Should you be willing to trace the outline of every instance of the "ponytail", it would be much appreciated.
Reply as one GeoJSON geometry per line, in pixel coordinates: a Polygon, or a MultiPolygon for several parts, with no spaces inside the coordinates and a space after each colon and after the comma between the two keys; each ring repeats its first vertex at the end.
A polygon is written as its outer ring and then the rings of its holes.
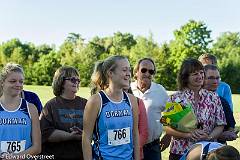
{"type": "Polygon", "coordinates": [[[91,95],[95,94],[101,90],[104,90],[106,88],[107,84],[107,77],[104,73],[103,64],[104,66],[104,61],[101,61],[96,63],[94,71],[91,77],[91,95]]]}
{"type": "Polygon", "coordinates": [[[119,55],[114,55],[116,56],[111,56],[107,58],[103,61],[101,61],[97,62],[95,66],[94,71],[91,77],[91,95],[95,94],[101,90],[106,90],[104,89],[108,88],[109,84],[108,72],[109,70],[114,71],[117,66],[116,63],[119,60],[126,59],[126,57],[119,55]]]}

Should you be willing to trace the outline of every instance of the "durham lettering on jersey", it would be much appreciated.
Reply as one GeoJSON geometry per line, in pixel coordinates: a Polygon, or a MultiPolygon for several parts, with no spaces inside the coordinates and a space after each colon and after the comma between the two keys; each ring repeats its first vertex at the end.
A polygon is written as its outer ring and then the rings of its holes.
{"type": "Polygon", "coordinates": [[[27,122],[26,118],[0,118],[0,125],[27,125],[27,122]]]}
{"type": "Polygon", "coordinates": [[[128,109],[123,109],[125,110],[119,110],[111,111],[107,111],[105,112],[106,116],[106,118],[116,117],[131,116],[131,114],[128,109]]]}

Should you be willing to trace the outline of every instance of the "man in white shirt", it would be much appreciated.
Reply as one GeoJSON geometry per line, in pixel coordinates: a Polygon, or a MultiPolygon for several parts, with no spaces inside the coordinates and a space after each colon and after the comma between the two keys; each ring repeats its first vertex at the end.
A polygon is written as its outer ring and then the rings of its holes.
{"type": "Polygon", "coordinates": [[[132,83],[131,84],[131,88],[135,96],[142,99],[145,105],[146,111],[147,111],[148,125],[148,137],[147,144],[145,144],[143,148],[144,154],[144,160],[160,160],[161,158],[161,148],[166,148],[164,147],[169,145],[165,143],[167,142],[170,143],[170,138],[164,141],[160,141],[159,139],[161,135],[162,131],[162,125],[159,120],[160,120],[161,116],[161,112],[165,109],[165,105],[168,99],[168,97],[167,93],[165,89],[162,85],[155,83],[152,81],[154,74],[155,76],[156,70],[155,65],[153,60],[149,58],[144,58],[140,60],[139,60],[137,64],[134,69],[134,77],[136,81],[132,83]]]}

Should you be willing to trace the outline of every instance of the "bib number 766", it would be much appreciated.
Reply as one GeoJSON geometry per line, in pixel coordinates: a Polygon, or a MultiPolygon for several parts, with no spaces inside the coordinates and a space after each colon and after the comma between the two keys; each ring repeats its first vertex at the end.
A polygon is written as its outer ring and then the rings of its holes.
{"type": "Polygon", "coordinates": [[[108,144],[111,145],[115,145],[113,146],[120,145],[130,143],[130,127],[126,127],[128,128],[124,128],[118,129],[108,130],[108,144]]]}

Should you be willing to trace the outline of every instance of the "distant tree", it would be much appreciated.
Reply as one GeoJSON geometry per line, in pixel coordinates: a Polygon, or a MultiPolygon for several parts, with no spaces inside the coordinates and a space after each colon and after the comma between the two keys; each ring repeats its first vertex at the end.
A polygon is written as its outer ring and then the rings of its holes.
{"type": "Polygon", "coordinates": [[[170,47],[171,55],[170,60],[174,68],[174,72],[176,72],[179,70],[180,66],[184,59],[189,58],[189,57],[196,58],[202,54],[203,53],[209,52],[209,45],[212,41],[211,37],[210,36],[211,31],[207,29],[207,26],[202,22],[197,22],[193,20],[190,20],[189,22],[182,26],[179,30],[175,30],[174,33],[174,38],[170,43],[170,47]]]}
{"type": "Polygon", "coordinates": [[[218,64],[220,68],[221,76],[222,80],[228,83],[231,87],[233,93],[240,93],[239,81],[240,81],[240,33],[238,32],[226,32],[221,35],[221,36],[217,38],[216,42],[213,44],[212,51],[217,57],[218,59],[218,64]]]}
{"type": "Polygon", "coordinates": [[[171,54],[169,46],[167,43],[163,43],[159,49],[156,55],[154,55],[155,59],[156,66],[157,70],[155,77],[156,81],[157,82],[161,84],[168,90],[172,90],[172,91],[177,89],[176,84],[176,78],[177,76],[175,71],[174,73],[174,69],[172,65],[169,60],[171,54]]]}
{"type": "Polygon", "coordinates": [[[238,52],[238,50],[240,47],[240,33],[238,32],[224,32],[219,36],[213,45],[212,50],[216,56],[217,56],[220,61],[223,59],[228,58],[229,56],[234,54],[238,52]]]}
{"type": "Polygon", "coordinates": [[[136,42],[133,35],[129,33],[126,33],[116,32],[112,38],[112,44],[109,50],[110,50],[110,53],[108,54],[113,55],[121,54],[125,53],[126,56],[127,54],[127,53],[131,48],[132,47],[136,44],[136,42]]]}
{"type": "Polygon", "coordinates": [[[33,67],[32,68],[32,84],[45,85],[51,85],[52,83],[52,79],[55,72],[57,68],[58,68],[61,66],[60,61],[60,55],[53,51],[46,55],[42,55],[39,60],[38,62],[34,63],[33,67]]]}
{"type": "Polygon", "coordinates": [[[134,66],[138,60],[145,57],[149,57],[153,58],[154,52],[156,52],[159,48],[158,44],[155,42],[154,41],[152,35],[151,35],[147,38],[146,38],[142,36],[138,36],[136,39],[136,43],[131,49],[129,53],[129,58],[131,62],[132,65],[134,66]]]}
{"type": "Polygon", "coordinates": [[[103,52],[104,50],[100,45],[99,46],[95,40],[92,42],[91,40],[87,45],[77,56],[74,61],[75,61],[75,67],[77,67],[79,69],[81,78],[81,86],[89,86],[90,82],[91,74],[92,76],[94,66],[97,61],[100,60],[99,58],[103,52]]]}
{"type": "Polygon", "coordinates": [[[74,60],[76,56],[84,47],[84,40],[81,36],[80,34],[73,33],[69,33],[69,35],[64,42],[60,47],[59,51],[57,52],[60,54],[61,58],[61,64],[64,65],[72,65],[74,60]]]}
{"type": "Polygon", "coordinates": [[[0,46],[0,52],[1,62],[2,64],[6,64],[7,62],[12,61],[11,58],[12,54],[13,54],[15,49],[16,49],[15,54],[17,54],[23,58],[21,59],[25,59],[27,58],[23,56],[26,55],[22,52],[26,49],[23,46],[23,45],[19,39],[14,39],[10,40],[4,43],[0,46]]]}
{"type": "Polygon", "coordinates": [[[35,48],[35,49],[32,55],[32,57],[31,57],[33,62],[36,62],[40,57],[40,56],[49,54],[50,52],[55,50],[56,49],[52,46],[46,45],[48,44],[44,44],[42,45],[33,47],[35,48]]]}

